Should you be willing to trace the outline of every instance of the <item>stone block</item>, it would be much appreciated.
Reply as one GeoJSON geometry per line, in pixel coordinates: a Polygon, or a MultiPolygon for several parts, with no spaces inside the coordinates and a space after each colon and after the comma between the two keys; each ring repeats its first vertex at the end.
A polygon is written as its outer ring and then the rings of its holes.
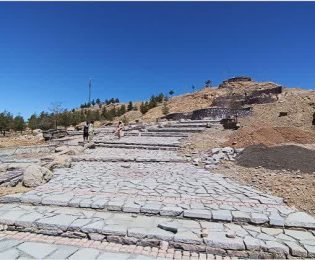
{"type": "Polygon", "coordinates": [[[207,238],[204,238],[205,243],[209,246],[212,247],[216,248],[220,248],[228,250],[228,249],[235,250],[241,250],[245,249],[245,246],[243,240],[237,237],[235,238],[230,238],[226,237],[226,233],[224,232],[218,232],[212,231],[214,232],[209,232],[209,234],[207,238]]]}
{"type": "Polygon", "coordinates": [[[184,217],[191,218],[204,219],[211,220],[212,218],[212,214],[210,210],[202,209],[191,209],[189,210],[185,210],[184,213],[184,217]]]}
{"type": "Polygon", "coordinates": [[[227,210],[212,210],[212,217],[214,220],[227,221],[232,221],[232,216],[231,211],[227,210]]]}

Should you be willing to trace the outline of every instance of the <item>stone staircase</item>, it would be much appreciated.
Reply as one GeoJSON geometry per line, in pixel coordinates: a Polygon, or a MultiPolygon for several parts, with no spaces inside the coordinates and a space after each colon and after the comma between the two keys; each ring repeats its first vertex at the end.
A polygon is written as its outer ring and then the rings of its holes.
{"type": "MultiPolygon", "coordinates": [[[[199,256],[205,254],[216,255],[218,260],[222,256],[246,258],[315,258],[315,219],[306,213],[285,205],[282,199],[238,183],[220,174],[213,174],[206,170],[193,166],[176,153],[181,137],[142,136],[126,136],[119,140],[113,140],[112,136],[103,133],[95,136],[96,148],[88,150],[82,155],[73,156],[73,164],[71,168],[56,169],[51,181],[26,193],[9,195],[0,198],[0,228],[6,232],[13,231],[43,235],[61,239],[65,238],[121,245],[133,245],[139,247],[162,247],[166,250],[182,252],[181,257],[188,251],[199,256]]],[[[171,127],[180,131],[190,127],[171,127]]],[[[174,253],[170,258],[176,258],[174,253]]]]}

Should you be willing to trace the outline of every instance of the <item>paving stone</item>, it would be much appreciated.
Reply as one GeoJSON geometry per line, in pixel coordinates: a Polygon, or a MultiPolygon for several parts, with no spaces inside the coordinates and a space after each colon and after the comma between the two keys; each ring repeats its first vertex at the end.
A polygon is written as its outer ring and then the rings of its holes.
{"type": "Polygon", "coordinates": [[[108,200],[104,199],[98,199],[94,201],[91,204],[91,208],[98,209],[104,209],[106,206],[108,202],[108,200]]]}
{"type": "Polygon", "coordinates": [[[289,230],[285,230],[285,234],[299,240],[314,240],[315,242],[315,236],[310,232],[305,231],[289,230]]]}
{"type": "Polygon", "coordinates": [[[271,215],[269,217],[269,221],[270,225],[277,226],[284,226],[285,222],[285,219],[282,217],[277,213],[271,213],[271,215]]]}
{"type": "Polygon", "coordinates": [[[212,218],[212,214],[210,210],[202,209],[192,209],[190,210],[185,210],[184,213],[184,217],[191,218],[206,219],[210,220],[212,218]]]}
{"type": "Polygon", "coordinates": [[[304,212],[294,212],[296,213],[291,213],[285,220],[285,225],[287,226],[296,227],[315,228],[315,218],[304,212]]]}
{"type": "Polygon", "coordinates": [[[264,244],[265,243],[260,240],[249,236],[247,236],[244,238],[244,242],[246,246],[247,251],[248,250],[257,250],[257,251],[261,249],[264,244]]]}
{"type": "Polygon", "coordinates": [[[65,259],[69,257],[77,251],[80,250],[76,247],[70,246],[57,245],[57,250],[55,251],[46,258],[51,259],[65,259]]]}
{"type": "Polygon", "coordinates": [[[186,231],[182,232],[177,232],[179,233],[175,234],[174,239],[175,242],[185,243],[192,244],[202,244],[202,239],[192,232],[186,231]]]}
{"type": "Polygon", "coordinates": [[[177,233],[179,226],[180,226],[178,222],[176,221],[166,221],[158,224],[158,228],[160,228],[164,230],[169,231],[173,233],[177,233]]]}
{"type": "Polygon", "coordinates": [[[148,203],[143,206],[142,206],[140,211],[143,213],[155,214],[159,214],[160,212],[161,207],[162,205],[158,203],[148,203]]]}
{"type": "Polygon", "coordinates": [[[266,247],[268,250],[268,251],[272,252],[276,252],[280,253],[289,254],[289,248],[286,246],[278,242],[274,241],[266,241],[266,247]]]}
{"type": "Polygon", "coordinates": [[[169,241],[173,239],[174,235],[172,232],[167,232],[169,231],[162,230],[158,228],[150,228],[152,229],[148,230],[147,235],[148,238],[159,239],[167,241],[169,241]]]}
{"type": "Polygon", "coordinates": [[[267,216],[263,214],[257,213],[251,213],[251,222],[257,224],[262,224],[268,222],[269,220],[267,216]]]}
{"type": "Polygon", "coordinates": [[[89,218],[85,219],[77,219],[71,223],[68,227],[68,230],[79,230],[90,223],[92,220],[89,218]]]}
{"type": "Polygon", "coordinates": [[[203,239],[208,246],[216,248],[228,249],[235,250],[241,250],[245,249],[245,246],[242,239],[235,237],[237,238],[227,238],[225,232],[219,232],[211,231],[213,232],[209,232],[208,237],[203,239]]]}
{"type": "Polygon", "coordinates": [[[94,222],[93,222],[82,227],[81,228],[82,231],[86,233],[102,233],[103,229],[105,225],[105,224],[103,220],[99,220],[94,222]]]}
{"type": "Polygon", "coordinates": [[[294,242],[293,242],[288,241],[284,243],[289,247],[291,255],[293,256],[300,257],[307,257],[307,251],[296,243],[294,242]]]}
{"type": "Polygon", "coordinates": [[[2,215],[0,215],[0,223],[3,224],[10,225],[14,224],[16,220],[20,218],[22,216],[26,214],[27,212],[23,210],[11,210],[6,212],[2,215]]]}
{"type": "Polygon", "coordinates": [[[224,227],[223,223],[209,222],[201,222],[200,224],[202,228],[206,228],[210,230],[211,231],[221,231],[223,232],[225,228],[224,227]]]}
{"type": "Polygon", "coordinates": [[[51,245],[43,243],[25,242],[20,245],[17,248],[25,253],[30,256],[37,259],[41,259],[45,258],[58,248],[54,245],[51,245]]]}
{"type": "Polygon", "coordinates": [[[17,259],[20,255],[21,254],[17,249],[13,248],[0,252],[0,259],[6,260],[9,259],[17,259]]]}
{"type": "Polygon", "coordinates": [[[308,252],[308,257],[315,257],[315,246],[308,245],[304,245],[305,248],[308,252]]]}
{"type": "Polygon", "coordinates": [[[173,207],[170,206],[166,207],[162,207],[162,209],[160,211],[160,215],[165,216],[180,216],[178,215],[182,214],[183,210],[181,207],[173,207]]]}
{"type": "Polygon", "coordinates": [[[107,205],[107,209],[109,210],[116,211],[121,211],[124,205],[124,201],[109,201],[107,205]]]}
{"type": "Polygon", "coordinates": [[[232,215],[230,211],[228,210],[212,210],[212,218],[215,220],[228,221],[232,221],[232,215]]]}
{"type": "Polygon", "coordinates": [[[250,222],[251,218],[249,213],[241,211],[232,211],[233,221],[240,222],[250,222]]]}
{"type": "Polygon", "coordinates": [[[95,259],[100,255],[100,251],[92,248],[82,248],[77,251],[72,255],[68,258],[71,259],[75,260],[80,259],[95,259]]]}
{"type": "Polygon", "coordinates": [[[262,227],[261,231],[262,229],[262,233],[263,232],[270,235],[274,236],[279,234],[283,234],[283,230],[278,228],[266,228],[262,227]]]}
{"type": "Polygon", "coordinates": [[[131,237],[135,237],[141,239],[145,238],[146,237],[148,232],[147,231],[145,228],[139,227],[136,227],[132,228],[128,228],[128,236],[131,237]]]}
{"type": "Polygon", "coordinates": [[[140,210],[141,206],[137,204],[133,203],[127,203],[123,206],[122,210],[123,212],[134,213],[140,213],[140,210]]]}
{"type": "Polygon", "coordinates": [[[25,227],[29,227],[33,226],[35,221],[41,218],[43,218],[43,215],[39,213],[35,212],[32,212],[32,213],[25,215],[22,216],[15,221],[15,224],[19,226],[25,227]]]}
{"type": "Polygon", "coordinates": [[[61,194],[63,195],[51,195],[44,198],[43,198],[41,203],[44,205],[54,205],[67,206],[73,197],[65,194],[61,194]]]}
{"type": "Polygon", "coordinates": [[[102,230],[102,233],[106,235],[114,235],[123,236],[127,234],[127,227],[122,225],[105,225],[102,230]]]}
{"type": "Polygon", "coordinates": [[[69,227],[71,223],[78,219],[78,216],[66,215],[57,215],[52,217],[40,219],[36,221],[35,222],[38,227],[44,229],[60,229],[64,231],[69,227]]]}
{"type": "Polygon", "coordinates": [[[14,247],[22,243],[24,241],[21,241],[9,239],[3,238],[5,239],[0,240],[0,252],[1,252],[14,247]]]}

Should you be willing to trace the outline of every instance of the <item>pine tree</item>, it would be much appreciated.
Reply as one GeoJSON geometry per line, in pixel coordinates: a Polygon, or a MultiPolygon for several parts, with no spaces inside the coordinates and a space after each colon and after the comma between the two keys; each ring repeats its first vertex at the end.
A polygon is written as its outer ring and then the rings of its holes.
{"type": "Polygon", "coordinates": [[[133,105],[132,101],[129,101],[127,109],[129,111],[133,110],[133,105]]]}

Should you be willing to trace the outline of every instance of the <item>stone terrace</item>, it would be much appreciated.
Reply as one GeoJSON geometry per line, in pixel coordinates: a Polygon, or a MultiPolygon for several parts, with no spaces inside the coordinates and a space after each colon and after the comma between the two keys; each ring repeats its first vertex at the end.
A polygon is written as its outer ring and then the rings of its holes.
{"type": "MultiPolygon", "coordinates": [[[[218,259],[224,255],[257,258],[315,257],[315,220],[312,216],[284,204],[282,199],[240,184],[221,175],[215,174],[186,162],[174,151],[179,145],[180,137],[142,136],[126,136],[120,140],[114,139],[112,134],[99,130],[95,138],[96,148],[87,151],[82,155],[73,157],[72,168],[56,169],[54,178],[48,183],[24,194],[7,195],[1,198],[0,211],[0,229],[36,233],[59,237],[82,239],[145,247],[152,247],[162,246],[174,250],[184,250],[179,258],[184,257],[184,251],[188,249],[191,258],[194,251],[200,259],[203,253],[216,254],[218,259]],[[112,147],[103,147],[104,143],[112,147]]],[[[174,254],[169,258],[176,258],[174,254]]]]}

